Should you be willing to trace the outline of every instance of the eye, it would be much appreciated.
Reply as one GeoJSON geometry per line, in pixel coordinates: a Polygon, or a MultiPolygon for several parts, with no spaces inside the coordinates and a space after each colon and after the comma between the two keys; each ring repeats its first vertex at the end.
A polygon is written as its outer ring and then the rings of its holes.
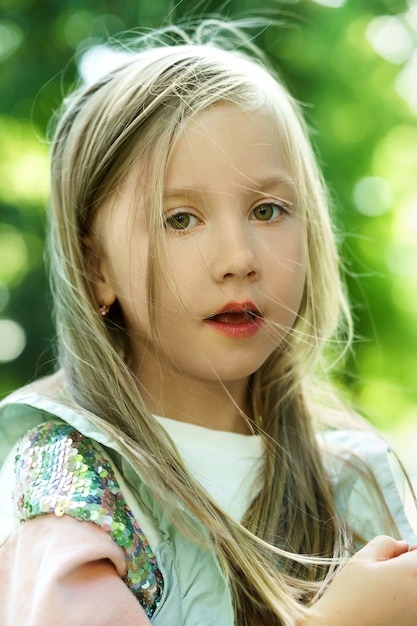
{"type": "Polygon", "coordinates": [[[191,213],[186,211],[179,211],[181,212],[174,213],[170,215],[165,218],[165,226],[169,229],[175,231],[180,231],[187,230],[195,226],[199,223],[199,219],[191,213]]]}
{"type": "Polygon", "coordinates": [[[262,221],[271,221],[276,219],[280,217],[285,212],[285,208],[281,205],[276,203],[265,203],[261,204],[254,208],[251,214],[255,220],[262,221]]]}

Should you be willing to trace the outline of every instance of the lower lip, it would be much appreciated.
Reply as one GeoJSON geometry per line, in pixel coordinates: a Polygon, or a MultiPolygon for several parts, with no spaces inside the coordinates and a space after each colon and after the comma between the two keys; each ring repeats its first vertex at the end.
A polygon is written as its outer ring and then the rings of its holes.
{"type": "Polygon", "coordinates": [[[249,338],[255,335],[261,328],[263,321],[261,318],[257,318],[252,321],[241,324],[234,324],[217,322],[209,319],[205,321],[209,326],[218,332],[230,338],[239,339],[249,338]]]}

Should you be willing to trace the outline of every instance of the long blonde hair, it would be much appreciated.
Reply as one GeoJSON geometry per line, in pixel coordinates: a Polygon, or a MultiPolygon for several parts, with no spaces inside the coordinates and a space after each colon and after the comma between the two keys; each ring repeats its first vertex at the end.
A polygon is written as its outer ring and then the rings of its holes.
{"type": "MultiPolygon", "coordinates": [[[[57,125],[52,148],[52,191],[49,248],[60,360],[72,398],[102,430],[113,436],[173,521],[201,543],[207,537],[229,580],[233,591],[236,621],[240,626],[262,624],[294,624],[315,591],[315,582],[325,580],[332,557],[341,555],[349,537],[336,512],[333,495],[320,457],[314,424],[319,408],[314,400],[318,371],[326,345],[344,346],[338,332],[350,333],[350,318],[339,274],[338,260],[324,186],[297,103],[249,45],[249,52],[243,53],[244,33],[233,26],[207,21],[193,27],[193,34],[175,27],[166,33],[168,45],[157,35],[139,38],[126,61],[91,85],[82,86],[66,100],[57,125]],[[262,424],[253,425],[265,440],[264,486],[240,525],[228,517],[187,473],[180,457],[146,407],[129,364],[129,341],[117,303],[106,321],[98,314],[91,268],[85,246],[101,204],[121,185],[134,165],[145,169],[155,191],[148,198],[151,224],[150,261],[158,257],[162,189],[172,145],[190,118],[217,102],[231,102],[247,110],[267,112],[278,127],[303,210],[307,248],[307,274],[302,304],[292,332],[250,380],[254,415],[263,415],[262,424]],[[178,500],[198,519],[208,535],[196,536],[178,500]],[[328,558],[323,563],[304,555],[328,558]]],[[[148,285],[150,306],[157,304],[159,266],[150,262],[148,285]]]]}

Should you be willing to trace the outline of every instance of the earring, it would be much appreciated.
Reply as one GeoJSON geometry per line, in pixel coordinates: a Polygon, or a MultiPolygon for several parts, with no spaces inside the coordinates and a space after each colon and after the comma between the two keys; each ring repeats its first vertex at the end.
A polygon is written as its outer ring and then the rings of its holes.
{"type": "Polygon", "coordinates": [[[110,309],[110,306],[103,304],[104,305],[100,305],[99,310],[100,315],[104,317],[107,315],[110,309]]]}

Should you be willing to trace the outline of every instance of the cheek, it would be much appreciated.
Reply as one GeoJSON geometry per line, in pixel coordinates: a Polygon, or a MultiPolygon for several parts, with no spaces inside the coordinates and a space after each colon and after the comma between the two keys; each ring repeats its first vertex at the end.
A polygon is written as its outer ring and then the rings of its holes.
{"type": "Polygon", "coordinates": [[[304,290],[306,275],[306,248],[303,235],[297,232],[295,236],[290,236],[281,241],[275,252],[271,256],[269,263],[271,279],[274,283],[277,296],[281,295],[293,309],[298,309],[304,290]]]}
{"type": "Polygon", "coordinates": [[[148,317],[147,262],[146,255],[139,254],[137,250],[120,247],[116,263],[113,266],[113,281],[115,292],[123,314],[127,329],[130,330],[141,330],[148,327],[148,317]]]}
{"type": "Polygon", "coordinates": [[[185,309],[195,306],[196,300],[204,287],[204,281],[211,276],[208,267],[208,260],[204,253],[196,243],[176,241],[167,251],[165,262],[160,266],[160,287],[159,291],[158,302],[162,303],[162,308],[167,303],[174,304],[175,308],[182,304],[185,309]]]}

